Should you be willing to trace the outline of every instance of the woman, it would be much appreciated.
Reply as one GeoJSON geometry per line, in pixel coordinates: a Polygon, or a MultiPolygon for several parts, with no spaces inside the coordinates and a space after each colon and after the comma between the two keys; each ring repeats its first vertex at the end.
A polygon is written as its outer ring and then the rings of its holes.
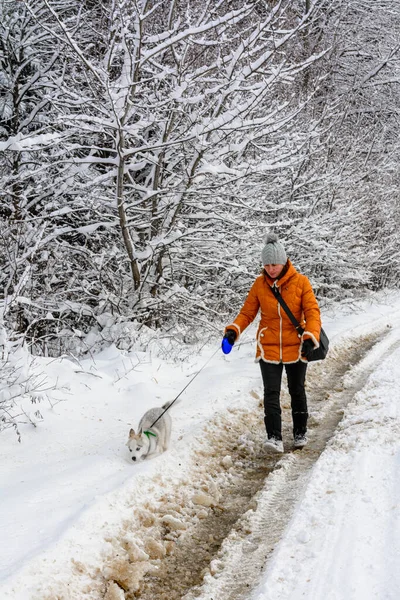
{"type": "Polygon", "coordinates": [[[287,256],[283,246],[274,234],[266,236],[265,245],[261,254],[263,269],[253,284],[240,312],[233,322],[225,328],[225,337],[231,346],[261,310],[261,318],[257,333],[256,361],[260,364],[264,388],[264,418],[267,434],[266,448],[279,453],[283,452],[280,394],[283,365],[286,371],[291,402],[293,425],[294,447],[303,448],[307,442],[306,432],[308,415],[305,388],[305,379],[307,367],[307,357],[319,344],[321,324],[319,307],[308,278],[297,272],[287,256]],[[288,306],[304,330],[303,335],[299,334],[274,295],[272,287],[277,288],[288,306]]]}

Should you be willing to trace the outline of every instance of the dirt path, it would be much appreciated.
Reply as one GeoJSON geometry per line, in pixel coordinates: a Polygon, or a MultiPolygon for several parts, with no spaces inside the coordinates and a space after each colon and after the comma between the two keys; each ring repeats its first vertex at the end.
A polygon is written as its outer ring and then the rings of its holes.
{"type": "Polygon", "coordinates": [[[357,339],[345,349],[332,353],[329,361],[313,365],[308,375],[308,392],[310,415],[309,427],[310,439],[309,446],[301,451],[294,451],[288,446],[291,435],[290,401],[286,392],[282,397],[284,426],[285,454],[281,456],[268,455],[262,450],[265,434],[262,417],[262,403],[256,392],[252,392],[259,410],[249,411],[234,410],[213,422],[200,450],[194,458],[191,479],[177,489],[174,497],[162,498],[158,504],[139,507],[135,514],[141,526],[135,530],[135,537],[142,540],[148,558],[139,558],[128,552],[129,564],[121,564],[109,573],[105,598],[109,600],[116,598],[150,600],[200,599],[237,600],[248,598],[250,591],[257,583],[267,558],[279,540],[305,484],[310,470],[320,455],[342,417],[343,409],[363,385],[368,373],[360,372],[350,387],[343,388],[343,378],[370,350],[378,340],[377,336],[357,339]]]}

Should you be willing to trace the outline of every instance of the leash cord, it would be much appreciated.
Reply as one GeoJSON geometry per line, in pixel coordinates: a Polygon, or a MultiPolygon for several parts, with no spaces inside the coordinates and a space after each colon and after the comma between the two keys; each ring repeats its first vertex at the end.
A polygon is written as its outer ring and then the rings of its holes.
{"type": "Polygon", "coordinates": [[[175,398],[165,409],[154,422],[149,429],[151,429],[161,418],[172,406],[176,401],[189,386],[199,374],[206,366],[220,349],[219,346],[216,350],[203,365],[200,369],[192,378],[187,384],[175,398]]]}

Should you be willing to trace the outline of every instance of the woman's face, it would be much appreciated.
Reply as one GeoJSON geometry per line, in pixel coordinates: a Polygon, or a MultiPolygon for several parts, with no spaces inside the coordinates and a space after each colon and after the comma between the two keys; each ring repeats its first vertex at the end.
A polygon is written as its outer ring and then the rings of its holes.
{"type": "Polygon", "coordinates": [[[268,275],[273,279],[274,279],[278,278],[282,271],[285,265],[283,264],[268,264],[263,266],[268,275]]]}

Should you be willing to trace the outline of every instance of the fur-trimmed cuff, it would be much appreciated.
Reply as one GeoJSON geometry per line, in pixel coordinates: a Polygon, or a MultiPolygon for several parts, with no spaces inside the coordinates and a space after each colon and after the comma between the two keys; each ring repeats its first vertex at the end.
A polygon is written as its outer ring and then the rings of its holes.
{"type": "Polygon", "coordinates": [[[319,342],[312,333],[308,331],[304,331],[302,336],[302,340],[309,339],[310,339],[313,341],[314,345],[314,349],[319,348],[319,342]],[[306,336],[308,337],[303,337],[306,336]]]}
{"type": "Polygon", "coordinates": [[[227,326],[226,327],[224,332],[225,334],[228,329],[232,329],[236,331],[237,333],[237,337],[235,341],[235,342],[238,341],[241,334],[241,331],[239,326],[234,323],[233,323],[227,326]]]}

